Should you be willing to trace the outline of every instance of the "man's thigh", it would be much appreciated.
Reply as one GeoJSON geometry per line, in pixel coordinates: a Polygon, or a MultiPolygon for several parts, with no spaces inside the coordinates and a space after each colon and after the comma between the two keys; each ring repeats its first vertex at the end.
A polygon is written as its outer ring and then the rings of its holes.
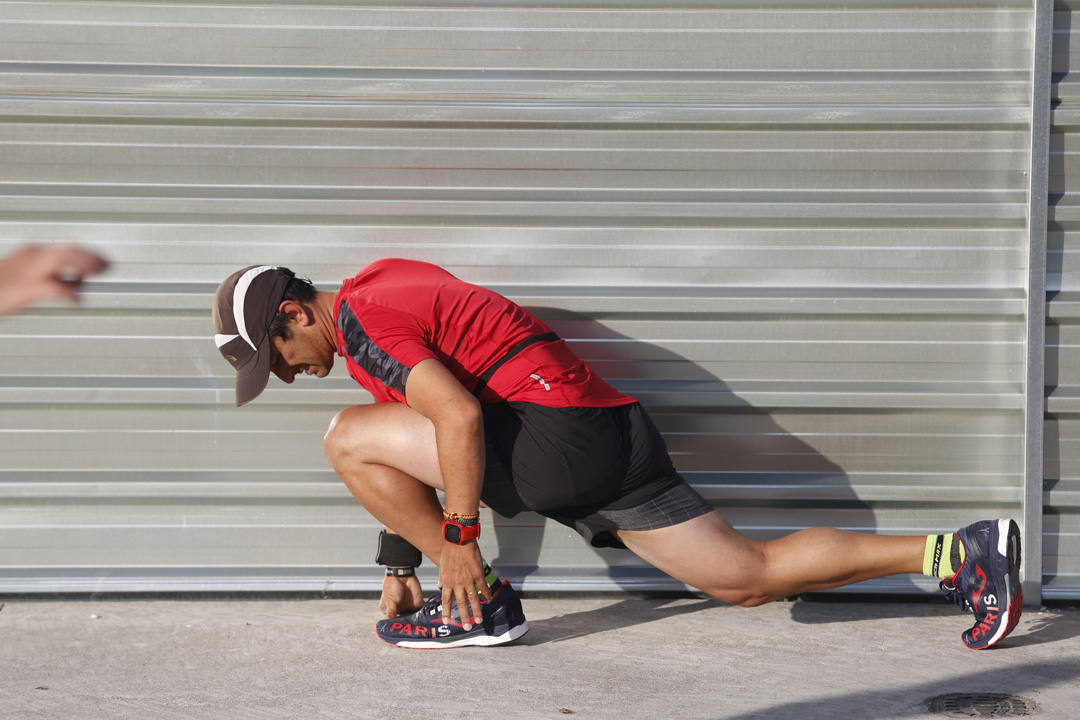
{"type": "Polygon", "coordinates": [[[438,489],[444,488],[438,457],[434,428],[430,420],[409,407],[399,403],[386,402],[367,405],[352,406],[339,412],[331,422],[325,438],[326,451],[336,465],[338,461],[370,463],[392,467],[409,475],[425,484],[438,489]]]}
{"type": "Polygon", "coordinates": [[[761,545],[742,535],[729,525],[719,513],[712,511],[678,524],[653,530],[615,530],[615,534],[631,551],[652,565],[680,581],[718,597],[732,592],[732,598],[760,578],[765,566],[761,545]]]}

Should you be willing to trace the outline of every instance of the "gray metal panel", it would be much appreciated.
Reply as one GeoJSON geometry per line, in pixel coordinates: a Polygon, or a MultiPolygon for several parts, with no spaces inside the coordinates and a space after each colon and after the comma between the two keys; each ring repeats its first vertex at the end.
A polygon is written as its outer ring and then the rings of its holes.
{"type": "Polygon", "coordinates": [[[1059,2],[1055,14],[1053,52],[1053,105],[1049,163],[1050,186],[1047,249],[1046,402],[1044,508],[1044,596],[1052,598],[1080,598],[1080,415],[1080,289],[1080,235],[1077,231],[1077,192],[1080,187],[1080,166],[1076,164],[1077,132],[1079,85],[1069,71],[1075,64],[1076,44],[1073,39],[1073,9],[1059,2]]]}
{"type": "Polygon", "coordinates": [[[1053,0],[1036,0],[1034,7],[1031,119],[1029,160],[1028,225],[1025,333],[1026,338],[1024,503],[1021,530],[1024,555],[1022,578],[1024,603],[1034,607],[1042,604],[1043,566],[1043,531],[1045,459],[1044,451],[1046,352],[1046,292],[1049,183],[1049,151],[1052,60],[1054,25],[1053,0]]]}
{"type": "MultiPolygon", "coordinates": [[[[988,515],[1019,514],[1023,498],[1025,339],[1032,18],[1029,4],[970,3],[928,11],[909,2],[826,10],[807,2],[756,10],[732,3],[624,3],[586,8],[559,1],[549,7],[368,5],[0,3],[0,247],[75,239],[100,247],[114,260],[114,271],[90,287],[83,307],[40,309],[0,323],[0,590],[373,589],[382,581],[371,561],[377,525],[350,497],[321,455],[321,435],[336,409],[370,399],[343,374],[286,388],[275,380],[254,406],[233,409],[230,372],[209,340],[208,300],[219,279],[253,261],[287,263],[328,289],[373,259],[389,255],[431,260],[535,309],[610,380],[647,403],[686,476],[740,528],[758,538],[816,524],[882,532],[936,532],[988,515]]],[[[484,554],[528,590],[673,586],[626,552],[591,550],[569,529],[531,516],[488,520],[484,554]]],[[[934,583],[902,576],[866,584],[861,589],[911,591],[934,583]]]]}

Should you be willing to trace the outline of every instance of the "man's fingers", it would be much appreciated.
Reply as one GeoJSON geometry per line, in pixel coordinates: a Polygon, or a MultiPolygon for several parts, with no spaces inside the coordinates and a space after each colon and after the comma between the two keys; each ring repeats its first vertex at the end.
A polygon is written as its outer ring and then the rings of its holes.
{"type": "Polygon", "coordinates": [[[385,619],[391,619],[414,612],[423,606],[424,600],[419,580],[414,576],[405,578],[385,577],[379,607],[385,619]]]}
{"type": "Polygon", "coordinates": [[[81,280],[72,282],[68,282],[57,279],[53,279],[45,283],[41,294],[43,299],[50,297],[55,297],[64,299],[77,304],[80,299],[80,292],[82,284],[81,280]]]}
{"type": "Polygon", "coordinates": [[[468,630],[472,628],[473,623],[479,621],[479,615],[473,609],[473,604],[475,595],[471,593],[465,588],[461,586],[456,593],[458,604],[459,614],[461,615],[462,625],[463,629],[468,630]]]}
{"type": "Polygon", "coordinates": [[[108,261],[103,257],[86,249],[77,246],[65,245],[51,248],[51,256],[47,259],[56,269],[56,274],[66,280],[71,276],[80,280],[85,275],[100,273],[108,268],[108,261]]]}
{"type": "Polygon", "coordinates": [[[442,606],[442,619],[444,624],[448,624],[451,618],[453,597],[453,591],[448,585],[444,584],[441,586],[442,592],[441,604],[442,606]]]}
{"type": "Polygon", "coordinates": [[[450,595],[450,602],[447,601],[447,594],[444,589],[443,614],[444,623],[450,623],[452,610],[451,603],[455,603],[458,609],[462,627],[466,631],[471,630],[472,626],[472,619],[469,614],[469,608],[466,596],[466,592],[464,588],[459,586],[453,589],[450,595]]]}
{"type": "Polygon", "coordinates": [[[489,602],[492,601],[493,597],[491,590],[487,583],[486,578],[484,578],[478,583],[478,587],[481,588],[481,593],[485,601],[489,602]]]}
{"type": "Polygon", "coordinates": [[[475,589],[471,589],[469,593],[469,599],[471,610],[473,614],[474,621],[481,624],[483,620],[482,616],[481,597],[475,589]]]}
{"type": "Polygon", "coordinates": [[[444,588],[442,600],[442,614],[444,623],[450,623],[452,612],[452,603],[456,603],[461,620],[463,630],[471,630],[473,624],[482,622],[482,608],[480,596],[475,590],[467,590],[463,587],[458,587],[450,591],[444,588]]]}
{"type": "Polygon", "coordinates": [[[405,609],[401,598],[395,597],[385,598],[379,607],[382,612],[385,619],[392,619],[404,614],[405,609]]]}

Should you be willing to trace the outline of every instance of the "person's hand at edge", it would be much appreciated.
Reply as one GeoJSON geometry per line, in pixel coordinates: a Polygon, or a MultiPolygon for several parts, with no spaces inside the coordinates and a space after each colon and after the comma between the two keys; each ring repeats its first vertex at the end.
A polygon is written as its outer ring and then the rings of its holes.
{"type": "Polygon", "coordinates": [[[9,314],[43,300],[62,298],[74,302],[79,302],[79,293],[83,279],[87,276],[103,272],[108,266],[108,261],[96,253],[73,245],[27,245],[0,261],[0,314],[9,314]]]}

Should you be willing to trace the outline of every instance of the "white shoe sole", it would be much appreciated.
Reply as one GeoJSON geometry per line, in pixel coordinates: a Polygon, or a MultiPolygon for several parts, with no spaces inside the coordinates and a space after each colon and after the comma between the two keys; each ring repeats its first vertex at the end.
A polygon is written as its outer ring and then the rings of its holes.
{"type": "Polygon", "coordinates": [[[477,635],[446,643],[428,640],[419,641],[413,640],[404,640],[393,644],[399,647],[415,649],[445,649],[470,646],[492,646],[507,643],[517,639],[524,635],[528,630],[527,620],[511,628],[499,635],[477,635]]]}
{"type": "MultiPolygon", "coordinates": [[[[1006,600],[1001,611],[1001,621],[997,631],[987,643],[984,649],[992,647],[1005,636],[1013,630],[1022,612],[1022,607],[1013,600],[1016,596],[1022,597],[1022,590],[1017,584],[1015,596],[1012,592],[1006,600]]],[[[998,530],[999,534],[997,550],[1000,555],[1008,559],[1010,567],[1014,558],[1019,566],[1019,548],[1011,548],[1009,542],[1012,520],[1008,519],[999,519],[998,524],[998,530]]],[[[1011,589],[1011,580],[1012,568],[1002,579],[1006,587],[1011,589]]]]}

